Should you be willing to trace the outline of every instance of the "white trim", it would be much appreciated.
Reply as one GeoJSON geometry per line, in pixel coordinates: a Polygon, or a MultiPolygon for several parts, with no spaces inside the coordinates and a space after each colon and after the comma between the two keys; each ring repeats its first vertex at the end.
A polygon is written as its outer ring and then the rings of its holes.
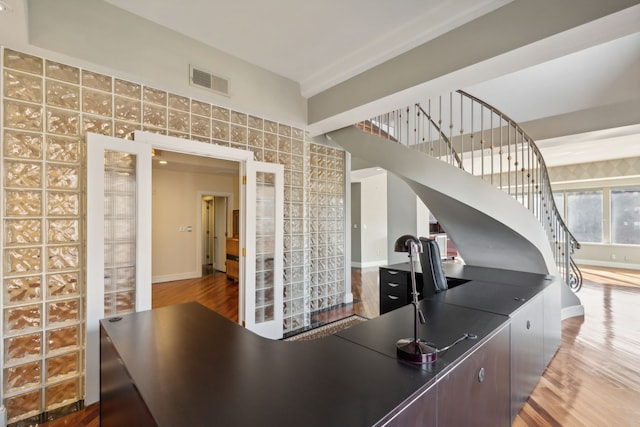
{"type": "Polygon", "coordinates": [[[151,310],[151,221],[147,220],[151,217],[151,147],[143,143],[134,143],[118,138],[91,133],[87,133],[87,211],[86,312],[85,341],[86,345],[85,356],[85,403],[90,404],[99,401],[100,365],[100,330],[99,321],[105,317],[104,312],[104,154],[105,150],[120,151],[135,154],[136,160],[136,282],[135,311],[151,310]]]}
{"type": "MultiPolygon", "coordinates": [[[[228,223],[228,219],[233,208],[232,208],[234,200],[233,197],[233,193],[225,192],[219,192],[213,191],[201,190],[197,192],[198,199],[197,200],[197,206],[198,218],[196,222],[195,231],[197,236],[196,243],[196,272],[203,265],[202,254],[202,224],[203,220],[202,213],[202,199],[204,196],[223,197],[227,199],[225,215],[228,223]]],[[[227,222],[227,234],[229,234],[229,225],[227,222]]],[[[201,271],[200,273],[197,277],[202,277],[201,271]]],[[[219,272],[223,270],[218,268],[219,272]]]]}
{"type": "Polygon", "coordinates": [[[575,306],[571,306],[563,308],[562,307],[561,314],[561,320],[564,320],[569,318],[583,316],[585,315],[584,306],[582,305],[573,305],[575,306]]]}
{"type": "Polygon", "coordinates": [[[356,268],[367,268],[378,267],[383,266],[388,264],[388,262],[385,258],[384,260],[370,261],[362,263],[352,261],[351,263],[351,267],[356,268]]]}

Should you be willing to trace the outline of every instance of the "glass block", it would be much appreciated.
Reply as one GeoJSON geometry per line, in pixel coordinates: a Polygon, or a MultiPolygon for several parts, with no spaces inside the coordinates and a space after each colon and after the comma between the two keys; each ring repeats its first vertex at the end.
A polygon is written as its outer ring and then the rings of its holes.
{"type": "Polygon", "coordinates": [[[41,384],[42,370],[42,361],[34,361],[20,365],[19,365],[4,369],[4,393],[13,393],[37,386],[41,384]]]}
{"type": "Polygon", "coordinates": [[[118,292],[116,295],[116,314],[123,314],[133,312],[135,311],[135,291],[127,291],[125,292],[118,292]]]}
{"type": "Polygon", "coordinates": [[[264,132],[264,148],[266,149],[273,150],[277,150],[278,146],[278,139],[276,134],[268,133],[264,132]]]}
{"type": "Polygon", "coordinates": [[[149,87],[145,86],[143,90],[143,98],[144,102],[147,102],[163,106],[167,106],[167,92],[149,87]]]}
{"type": "Polygon", "coordinates": [[[79,221],[74,219],[57,219],[53,220],[48,220],[48,244],[57,243],[71,243],[79,241],[79,221]]]}
{"type": "Polygon", "coordinates": [[[168,95],[168,107],[172,108],[187,112],[189,111],[189,106],[190,102],[189,98],[170,93],[168,95]]]}
{"type": "Polygon", "coordinates": [[[267,132],[274,133],[272,134],[277,134],[278,130],[278,126],[277,122],[274,122],[269,120],[265,120],[264,123],[264,130],[267,132]]]}
{"type": "Polygon", "coordinates": [[[162,135],[167,135],[167,133],[166,129],[162,129],[144,125],[143,126],[142,130],[146,132],[154,133],[162,135]]]}
{"type": "Polygon", "coordinates": [[[130,140],[133,140],[133,135],[136,130],[141,130],[141,126],[136,124],[126,122],[118,121],[114,121],[114,136],[130,140]]]}
{"type": "Polygon", "coordinates": [[[71,166],[52,164],[47,164],[47,188],[64,189],[79,189],[79,180],[80,168],[75,166],[71,166]]]}
{"type": "Polygon", "coordinates": [[[4,401],[4,405],[7,411],[7,422],[12,423],[31,416],[40,414],[42,411],[42,393],[41,389],[37,389],[37,390],[6,398],[4,401]]]}
{"type": "Polygon", "coordinates": [[[82,70],[82,85],[88,87],[95,89],[101,90],[107,92],[112,92],[112,77],[105,75],[85,70],[82,70]]]}
{"type": "Polygon", "coordinates": [[[63,379],[70,376],[78,375],[80,372],[79,356],[77,352],[74,352],[46,359],[46,382],[49,383],[63,379]]]}
{"type": "Polygon", "coordinates": [[[48,215],[57,216],[77,216],[79,213],[79,196],[77,193],[65,192],[47,192],[47,205],[46,210],[48,215]]]}
{"type": "Polygon", "coordinates": [[[42,77],[30,75],[7,69],[4,69],[4,97],[38,103],[42,103],[42,89],[43,85],[42,81],[42,77]]]}
{"type": "Polygon", "coordinates": [[[70,296],[79,295],[79,282],[78,273],[73,272],[71,273],[60,273],[47,275],[47,297],[52,298],[68,297],[70,296]]]}
{"type": "Polygon", "coordinates": [[[43,110],[41,105],[31,104],[8,100],[4,100],[4,125],[5,127],[25,130],[42,131],[43,125],[43,110]]]}
{"type": "Polygon", "coordinates": [[[113,134],[113,127],[112,120],[108,119],[103,119],[96,117],[94,117],[83,114],[83,129],[82,133],[90,132],[110,136],[113,134]]]}
{"type": "Polygon", "coordinates": [[[4,280],[4,290],[5,296],[4,302],[5,306],[33,302],[40,301],[42,297],[41,282],[40,276],[30,276],[26,277],[14,278],[4,280]]]}
{"type": "Polygon", "coordinates": [[[184,112],[173,110],[168,110],[168,128],[175,131],[188,133],[190,129],[190,115],[184,112]]]}
{"type": "Polygon", "coordinates": [[[295,171],[304,171],[304,164],[305,166],[304,158],[305,157],[301,156],[292,155],[291,162],[291,169],[295,171]]]}
{"type": "Polygon", "coordinates": [[[4,53],[4,66],[10,68],[16,69],[34,74],[43,74],[43,61],[41,58],[31,55],[5,48],[4,53]]]}
{"type": "Polygon", "coordinates": [[[248,118],[247,123],[248,127],[255,129],[261,130],[263,129],[264,121],[262,118],[257,117],[249,115],[248,118]]]}
{"type": "Polygon", "coordinates": [[[301,140],[292,139],[292,148],[291,150],[293,155],[303,156],[304,154],[304,142],[301,140]]]}
{"type": "Polygon", "coordinates": [[[42,355],[42,332],[28,334],[7,338],[4,341],[4,360],[6,365],[22,362],[31,359],[39,357],[42,355]]]}
{"type": "Polygon", "coordinates": [[[290,137],[291,135],[291,127],[286,125],[280,124],[278,126],[278,134],[284,136],[290,137]]]}
{"type": "Polygon", "coordinates": [[[116,310],[115,295],[113,294],[105,294],[104,299],[104,315],[105,317],[112,316],[116,314],[116,310]]]}
{"type": "Polygon", "coordinates": [[[63,135],[70,135],[74,136],[79,135],[79,115],[80,114],[52,108],[47,108],[46,112],[47,116],[47,132],[63,135]]]}
{"type": "Polygon", "coordinates": [[[47,250],[48,254],[47,265],[49,271],[56,270],[76,269],[79,268],[79,248],[76,246],[58,246],[56,247],[48,247],[47,250]]]}
{"type": "Polygon", "coordinates": [[[248,132],[248,142],[249,146],[256,147],[260,148],[263,147],[263,133],[264,132],[251,129],[249,129],[248,132]]]}
{"type": "Polygon", "coordinates": [[[5,193],[5,208],[6,215],[10,217],[15,216],[37,216],[41,214],[41,192],[37,191],[21,191],[7,190],[5,193]]]}
{"type": "Polygon", "coordinates": [[[207,117],[207,118],[211,117],[211,106],[210,104],[194,100],[192,100],[191,103],[191,113],[207,117]]]}
{"type": "Polygon", "coordinates": [[[287,153],[291,153],[292,145],[292,141],[290,137],[280,136],[278,139],[278,149],[280,152],[287,153]]]}
{"type": "Polygon", "coordinates": [[[143,123],[146,125],[165,128],[167,120],[167,109],[164,107],[158,106],[145,102],[143,106],[143,123]]]}
{"type": "Polygon", "coordinates": [[[111,93],[107,93],[91,89],[83,88],[82,95],[82,105],[83,113],[91,114],[108,117],[111,117],[113,112],[113,101],[111,93]]]}
{"type": "Polygon", "coordinates": [[[41,272],[41,248],[13,248],[5,250],[5,274],[26,274],[41,272]]]}
{"type": "Polygon", "coordinates": [[[212,120],[212,138],[220,140],[225,140],[225,141],[229,140],[229,125],[228,123],[216,120],[212,120]]]}
{"type": "Polygon", "coordinates": [[[67,327],[53,329],[46,331],[47,346],[46,351],[47,355],[60,353],[75,349],[80,345],[80,325],[74,325],[67,327]]]}
{"type": "Polygon", "coordinates": [[[184,139],[190,139],[190,135],[186,133],[184,133],[173,131],[167,131],[167,135],[170,136],[171,136],[184,139]]]}
{"type": "Polygon", "coordinates": [[[277,153],[276,151],[268,150],[265,149],[264,152],[264,161],[270,163],[277,163],[277,153]]]}
{"type": "Polygon", "coordinates": [[[41,231],[41,221],[34,219],[16,219],[14,220],[6,220],[4,223],[5,244],[10,245],[31,245],[40,243],[42,234],[41,231]]]}
{"type": "Polygon", "coordinates": [[[141,109],[141,103],[139,100],[135,100],[119,96],[114,97],[115,108],[115,112],[114,117],[118,119],[136,123],[140,123],[142,118],[141,109]]]}
{"type": "Polygon", "coordinates": [[[194,115],[191,118],[191,133],[197,135],[208,137],[210,136],[210,131],[211,121],[210,119],[194,115]]]}
{"type": "Polygon", "coordinates": [[[264,161],[264,153],[262,149],[262,148],[253,147],[249,147],[249,150],[253,152],[254,156],[253,155],[254,160],[259,161],[264,161]]]}
{"type": "Polygon", "coordinates": [[[287,153],[283,153],[282,152],[278,153],[278,163],[282,164],[286,169],[290,169],[291,165],[291,154],[287,153]]]}
{"type": "Polygon", "coordinates": [[[40,134],[30,133],[6,129],[4,132],[4,150],[3,150],[5,157],[28,159],[40,159],[42,155],[42,138],[40,134]]]}
{"type": "Polygon", "coordinates": [[[231,111],[230,118],[231,123],[237,124],[239,125],[246,126],[247,124],[247,115],[244,113],[239,112],[235,111],[231,111]]]}
{"type": "Polygon", "coordinates": [[[42,312],[40,304],[33,304],[24,306],[5,308],[4,311],[4,331],[5,335],[13,335],[38,330],[42,324],[42,312]]]}
{"type": "Polygon", "coordinates": [[[77,163],[80,161],[80,138],[70,138],[48,135],[47,140],[46,154],[47,160],[53,161],[77,163]]]}
{"type": "Polygon", "coordinates": [[[246,144],[247,142],[247,129],[246,127],[234,125],[232,123],[230,133],[230,141],[242,144],[246,144]]]}
{"type": "Polygon", "coordinates": [[[115,277],[115,285],[118,290],[129,290],[135,288],[136,282],[136,271],[135,267],[122,267],[114,269],[115,277]]]}
{"type": "Polygon", "coordinates": [[[115,79],[115,85],[114,92],[115,94],[138,100],[142,99],[141,98],[141,85],[123,80],[115,79]]]}
{"type": "Polygon", "coordinates": [[[73,403],[81,399],[80,392],[79,379],[77,378],[76,378],[48,386],[45,389],[45,409],[47,411],[73,403]]]}
{"type": "Polygon", "coordinates": [[[80,105],[80,91],[79,86],[72,85],[54,80],[47,79],[46,84],[46,104],[52,106],[74,110],[78,110],[80,105]]]}
{"type": "Polygon", "coordinates": [[[59,325],[67,323],[73,323],[79,321],[79,299],[71,299],[73,300],[68,300],[53,302],[47,304],[47,325],[59,325]]]}
{"type": "Polygon", "coordinates": [[[80,80],[80,71],[78,68],[56,62],[47,60],[45,66],[46,76],[52,78],[75,84],[79,84],[80,80]]]}
{"type": "Polygon", "coordinates": [[[212,107],[212,118],[227,122],[229,122],[230,118],[230,111],[227,109],[221,107],[213,106],[212,107]]]}
{"type": "Polygon", "coordinates": [[[293,127],[291,129],[291,135],[292,137],[300,140],[304,140],[304,131],[300,129],[293,127]]]}

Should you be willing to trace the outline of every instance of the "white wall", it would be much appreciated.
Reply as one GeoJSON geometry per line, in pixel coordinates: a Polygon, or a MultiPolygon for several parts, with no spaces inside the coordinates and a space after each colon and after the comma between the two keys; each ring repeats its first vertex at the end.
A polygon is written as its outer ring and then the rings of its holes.
{"type": "Polygon", "coordinates": [[[197,277],[201,275],[201,265],[197,262],[198,254],[201,205],[201,193],[231,193],[228,223],[232,224],[231,211],[238,208],[239,194],[239,181],[238,176],[177,172],[154,169],[152,179],[152,279],[153,283],[197,277]],[[192,232],[179,231],[179,227],[187,227],[192,226],[192,232]]]}
{"type": "Polygon", "coordinates": [[[360,267],[369,267],[383,265],[387,264],[387,177],[386,173],[381,173],[361,180],[361,263],[360,267]]]}
{"type": "MultiPolygon", "coordinates": [[[[38,48],[86,61],[97,66],[83,65],[96,71],[114,75],[127,76],[135,81],[218,105],[302,128],[306,126],[306,101],[300,94],[300,88],[298,83],[278,75],[132,14],[100,0],[33,0],[28,3],[28,11],[17,10],[12,13],[12,30],[0,30],[0,44],[8,43],[7,47],[24,50],[31,53],[42,54],[38,48]],[[205,89],[189,86],[189,64],[229,79],[230,83],[230,97],[219,95],[205,89]],[[25,25],[21,22],[27,22],[28,31],[25,36],[25,25]]],[[[56,58],[51,53],[45,56],[56,58]]]]}

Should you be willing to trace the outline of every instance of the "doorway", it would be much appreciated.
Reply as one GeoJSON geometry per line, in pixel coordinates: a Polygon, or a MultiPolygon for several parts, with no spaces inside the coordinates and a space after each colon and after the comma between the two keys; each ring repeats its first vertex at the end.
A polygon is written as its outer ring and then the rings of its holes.
{"type": "Polygon", "coordinates": [[[212,194],[203,194],[201,198],[202,209],[201,210],[201,244],[202,276],[208,275],[214,272],[227,272],[226,257],[226,240],[229,235],[229,223],[228,219],[229,205],[228,196],[223,196],[212,194]]]}

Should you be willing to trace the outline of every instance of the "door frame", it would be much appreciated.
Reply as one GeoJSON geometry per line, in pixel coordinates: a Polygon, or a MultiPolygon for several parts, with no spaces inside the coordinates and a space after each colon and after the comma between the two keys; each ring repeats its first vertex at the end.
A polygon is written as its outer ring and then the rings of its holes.
{"type": "MultiPolygon", "coordinates": [[[[198,222],[196,224],[196,232],[199,237],[196,241],[197,265],[202,265],[204,261],[203,256],[202,236],[203,230],[202,226],[203,222],[202,208],[201,207],[203,197],[208,196],[212,196],[214,199],[214,207],[215,205],[215,197],[222,197],[226,199],[226,211],[225,213],[227,221],[227,235],[229,232],[229,222],[228,220],[232,210],[231,208],[234,202],[233,194],[226,192],[204,191],[199,191],[198,194],[198,201],[197,201],[200,214],[198,222]]],[[[226,245],[221,244],[223,248],[226,245]]],[[[240,168],[239,170],[239,177],[240,175],[240,168]]]]}
{"type": "MultiPolygon", "coordinates": [[[[150,148],[204,157],[208,157],[225,160],[234,161],[239,162],[239,204],[241,212],[245,212],[244,206],[246,199],[246,186],[242,184],[242,177],[246,175],[246,163],[253,161],[253,152],[214,144],[207,144],[202,142],[164,135],[142,131],[134,131],[134,142],[147,144],[150,148]]],[[[238,323],[243,325],[244,317],[244,300],[243,296],[245,292],[244,270],[243,265],[245,257],[241,257],[241,264],[239,274],[239,292],[240,292],[238,312],[239,314],[238,323]]],[[[242,246],[246,240],[241,226],[239,239],[242,246]]]]}

